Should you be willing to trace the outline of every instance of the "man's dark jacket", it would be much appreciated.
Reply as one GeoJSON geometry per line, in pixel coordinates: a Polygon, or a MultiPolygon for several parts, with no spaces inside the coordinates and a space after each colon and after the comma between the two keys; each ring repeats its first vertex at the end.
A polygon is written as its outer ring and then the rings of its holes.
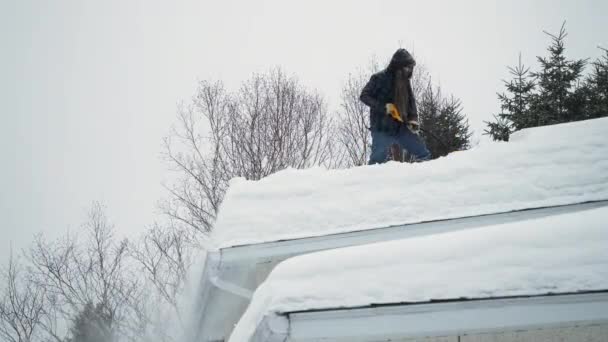
{"type": "MultiPolygon", "coordinates": [[[[391,62],[387,68],[373,75],[370,80],[363,89],[359,99],[370,108],[370,120],[371,130],[376,130],[394,134],[398,134],[401,123],[391,118],[386,112],[385,105],[388,103],[394,103],[394,80],[395,70],[400,67],[416,65],[414,59],[404,50],[398,50],[391,60],[391,62]]],[[[418,120],[416,103],[412,89],[411,84],[408,78],[407,87],[409,92],[407,114],[407,120],[418,120]]]]}

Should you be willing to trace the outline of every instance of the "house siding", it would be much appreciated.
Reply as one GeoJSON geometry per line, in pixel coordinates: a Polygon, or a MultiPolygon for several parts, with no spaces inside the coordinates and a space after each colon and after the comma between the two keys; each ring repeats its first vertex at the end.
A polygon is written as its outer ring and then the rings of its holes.
{"type": "Polygon", "coordinates": [[[608,342],[608,323],[597,324],[573,325],[564,325],[553,327],[543,327],[528,329],[518,329],[510,330],[448,336],[414,338],[400,339],[391,341],[400,342],[576,342],[608,342]]]}
{"type": "Polygon", "coordinates": [[[594,325],[564,326],[533,329],[485,333],[460,336],[460,342],[552,342],[568,342],[572,341],[597,342],[604,342],[608,341],[608,323],[594,325]]]}

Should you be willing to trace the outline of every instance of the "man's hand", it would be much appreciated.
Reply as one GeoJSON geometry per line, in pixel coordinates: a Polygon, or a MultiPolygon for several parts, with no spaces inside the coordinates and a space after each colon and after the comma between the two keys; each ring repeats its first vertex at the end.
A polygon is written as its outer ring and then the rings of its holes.
{"type": "Polygon", "coordinates": [[[407,126],[410,130],[411,131],[416,134],[419,134],[420,130],[420,126],[418,122],[414,120],[410,120],[409,122],[408,120],[407,126]]]}
{"type": "Polygon", "coordinates": [[[387,103],[385,106],[386,110],[386,114],[390,116],[397,121],[404,123],[404,122],[397,108],[394,104],[390,103],[387,103]]]}

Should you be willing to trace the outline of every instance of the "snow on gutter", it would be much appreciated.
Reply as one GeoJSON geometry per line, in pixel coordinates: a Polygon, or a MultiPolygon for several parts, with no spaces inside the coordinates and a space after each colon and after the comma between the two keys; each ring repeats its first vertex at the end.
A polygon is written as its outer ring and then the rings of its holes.
{"type": "Polygon", "coordinates": [[[200,305],[198,341],[220,341],[227,338],[245,310],[255,289],[263,281],[277,263],[290,257],[318,251],[414,237],[475,228],[489,225],[514,222],[607,206],[608,200],[557,206],[536,208],[453,219],[439,220],[322,236],[231,247],[225,248],[209,253],[206,261],[199,301],[200,305]]]}
{"type": "Polygon", "coordinates": [[[290,312],[266,316],[259,325],[249,342],[297,342],[327,340],[344,340],[371,341],[416,338],[436,336],[454,336],[463,334],[486,333],[516,329],[545,328],[549,326],[608,324],[608,290],[594,292],[479,299],[473,300],[459,300],[410,304],[397,304],[313,311],[290,312]]]}

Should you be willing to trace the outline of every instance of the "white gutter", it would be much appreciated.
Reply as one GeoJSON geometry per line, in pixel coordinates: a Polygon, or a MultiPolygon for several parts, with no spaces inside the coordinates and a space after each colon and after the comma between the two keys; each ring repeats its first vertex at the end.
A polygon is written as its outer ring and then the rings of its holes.
{"type": "Polygon", "coordinates": [[[561,326],[608,324],[608,291],[599,293],[556,295],[530,297],[447,302],[443,303],[400,304],[385,306],[289,313],[267,316],[260,324],[254,335],[248,342],[271,342],[354,341],[377,341],[411,339],[430,337],[454,336],[528,329],[536,329],[561,326]]]}
{"type": "MultiPolygon", "coordinates": [[[[233,325],[237,322],[231,322],[239,317],[245,309],[251,298],[253,291],[238,285],[241,283],[229,281],[231,280],[230,268],[222,264],[222,254],[218,251],[213,251],[207,253],[203,274],[201,278],[199,297],[195,303],[199,306],[195,308],[194,320],[192,330],[194,334],[186,339],[193,342],[224,341],[228,333],[232,331],[233,325]]],[[[238,268],[236,273],[241,273],[238,268]]],[[[242,280],[237,277],[236,280],[242,280]]]]}
{"type": "Polygon", "coordinates": [[[210,277],[210,282],[219,289],[249,300],[253,297],[253,291],[247,289],[239,286],[233,283],[227,282],[221,279],[217,275],[210,277]]]}

